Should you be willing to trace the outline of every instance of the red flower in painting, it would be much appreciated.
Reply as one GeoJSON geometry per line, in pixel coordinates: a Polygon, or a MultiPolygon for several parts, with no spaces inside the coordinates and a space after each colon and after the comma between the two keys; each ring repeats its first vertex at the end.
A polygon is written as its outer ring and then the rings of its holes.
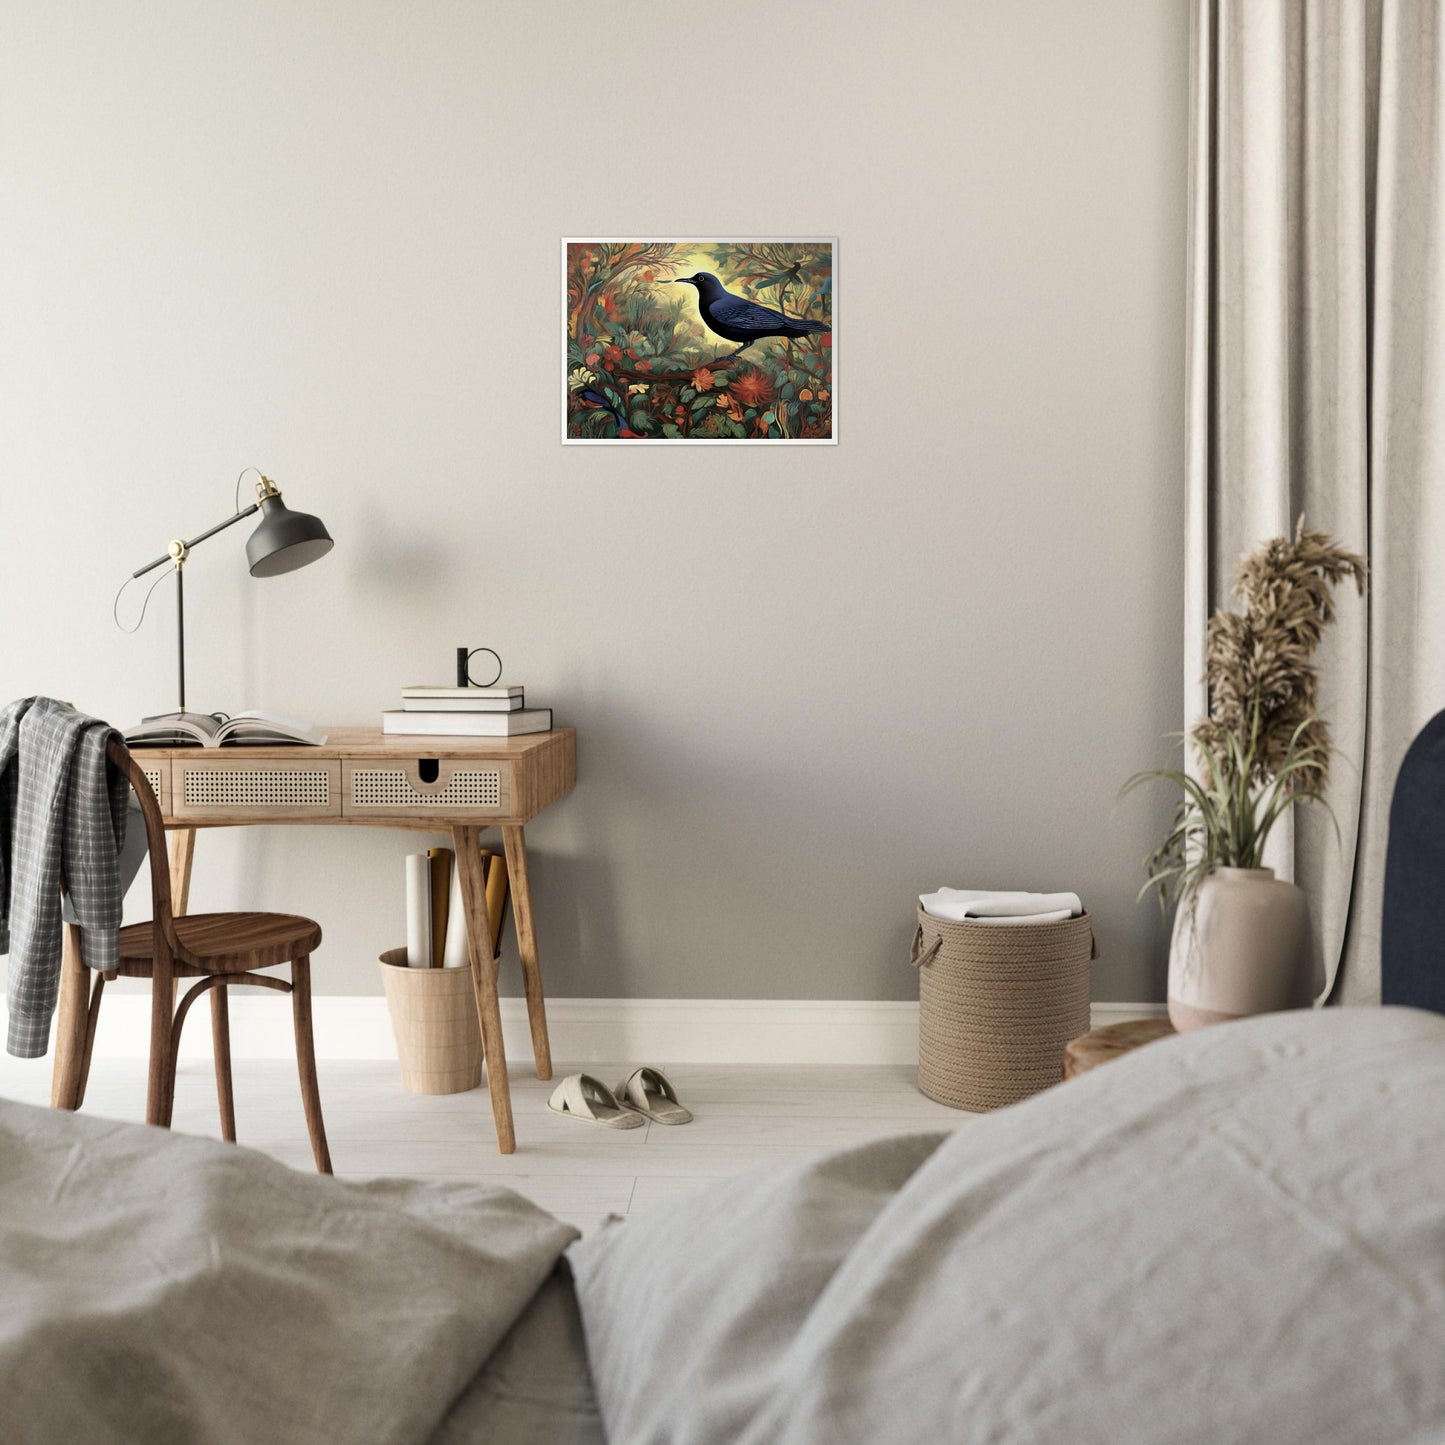
{"type": "Polygon", "coordinates": [[[821,344],[824,349],[831,349],[832,345],[832,338],[831,333],[824,333],[821,338],[821,344]]]}
{"type": "Polygon", "coordinates": [[[762,407],[774,400],[775,392],[771,383],[763,373],[753,368],[741,373],[731,384],[727,390],[745,407],[762,407]]]}
{"type": "Polygon", "coordinates": [[[695,390],[700,393],[708,391],[714,386],[714,379],[712,371],[706,368],[700,368],[692,373],[692,384],[695,390]]]}

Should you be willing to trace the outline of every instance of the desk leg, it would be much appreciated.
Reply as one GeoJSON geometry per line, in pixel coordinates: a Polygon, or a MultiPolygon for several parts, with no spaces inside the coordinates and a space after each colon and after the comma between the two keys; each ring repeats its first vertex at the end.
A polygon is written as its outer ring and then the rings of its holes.
{"type": "Polygon", "coordinates": [[[513,908],[534,1056],[538,1078],[546,1081],[553,1077],[544,999],[531,901],[523,827],[517,825],[502,827],[505,851],[513,896],[513,908]]]}
{"type": "Polygon", "coordinates": [[[51,1108],[73,1110],[78,1109],[86,1040],[90,985],[89,972],[82,962],[78,927],[67,922],[63,927],[63,945],[59,999],[56,1018],[55,1051],[52,1073],[51,1108]]]}
{"type": "MultiPolygon", "coordinates": [[[[172,904],[172,917],[179,918],[187,913],[196,830],[192,828],[181,828],[170,831],[170,885],[172,904]]],[[[173,979],[171,1004],[173,1013],[177,1002],[179,979],[173,979]]],[[[211,1001],[214,1015],[217,990],[212,990],[211,1001]]]]}
{"type": "Polygon", "coordinates": [[[170,879],[173,916],[180,917],[187,913],[196,832],[195,828],[179,828],[171,831],[170,842],[170,879]]]}
{"type": "Polygon", "coordinates": [[[493,957],[491,934],[486,904],[485,882],[480,847],[480,830],[474,826],[460,826],[453,829],[453,841],[467,926],[471,969],[483,1045],[486,1071],[499,1149],[504,1155],[515,1151],[515,1137],[497,988],[497,964],[493,957]]]}

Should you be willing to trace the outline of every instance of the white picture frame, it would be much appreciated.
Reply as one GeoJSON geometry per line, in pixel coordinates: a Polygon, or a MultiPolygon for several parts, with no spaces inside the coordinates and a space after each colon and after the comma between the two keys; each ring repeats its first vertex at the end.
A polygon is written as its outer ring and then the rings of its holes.
{"type": "MultiPolygon", "coordinates": [[[[839,242],[837,237],[563,236],[560,247],[561,442],[569,446],[617,446],[647,441],[670,445],[735,446],[830,446],[838,443],[839,348],[836,340],[839,242]],[[816,335],[796,338],[807,348],[799,367],[777,366],[783,352],[774,342],[792,339],[770,336],[759,339],[755,362],[743,348],[709,331],[699,301],[694,329],[721,348],[715,360],[738,358],[738,370],[727,371],[727,421],[710,421],[706,408],[697,408],[700,392],[681,401],[684,417],[671,421],[656,404],[629,409],[629,402],[667,386],[669,399],[688,389],[685,370],[650,372],[646,356],[608,356],[595,334],[600,319],[593,309],[612,287],[603,282],[596,297],[588,298],[572,268],[583,256],[571,248],[616,247],[759,248],[763,256],[744,258],[750,267],[761,264],[772,248],[799,247],[801,259],[826,246],[829,255],[824,286],[798,285],[813,316],[799,314],[798,320],[828,323],[816,335]],[[775,435],[700,436],[691,434],[692,424],[756,430],[771,410],[775,435]],[[760,407],[745,406],[748,380],[772,397],[760,407]],[[641,411],[652,425],[649,431],[631,432],[632,417],[641,411]],[[815,368],[826,386],[797,385],[813,373],[801,368],[815,368]],[[581,414],[590,409],[607,415],[597,425],[586,422],[581,414]],[[577,435],[584,426],[606,430],[606,435],[577,435]],[[826,414],[827,435],[805,435],[820,425],[826,414]],[[597,362],[588,367],[584,357],[596,355],[597,362]]],[[[793,320],[786,271],[760,283],[752,272],[741,278],[721,266],[714,273],[726,289],[793,320]]],[[[671,282],[673,278],[642,279],[650,269],[678,269],[671,257],[648,268],[645,257],[633,267],[638,278],[626,277],[625,291],[671,282]]],[[[815,261],[808,268],[815,279],[821,270],[815,261]]]]}

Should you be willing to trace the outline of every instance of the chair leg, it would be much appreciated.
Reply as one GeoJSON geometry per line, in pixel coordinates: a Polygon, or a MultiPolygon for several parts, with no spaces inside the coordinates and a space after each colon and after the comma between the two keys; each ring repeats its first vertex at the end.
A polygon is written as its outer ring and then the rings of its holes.
{"type": "Polygon", "coordinates": [[[152,977],[152,1011],[146,1116],[147,1124],[170,1128],[173,1109],[175,1078],[175,1063],[172,1045],[175,1005],[175,979],[170,967],[156,969],[152,977]]]}
{"type": "Polygon", "coordinates": [[[78,928],[66,923],[63,928],[62,968],[56,1022],[52,1079],[51,1108],[67,1110],[78,1109],[80,1101],[80,1077],[88,1020],[87,1009],[91,979],[81,957],[78,928]]]}
{"type": "Polygon", "coordinates": [[[222,1138],[228,1142],[236,1143],[236,1131],[229,1034],[228,990],[226,985],[218,985],[211,989],[210,996],[214,1063],[222,1138]]]}
{"type": "Polygon", "coordinates": [[[312,1025],[309,956],[300,956],[292,961],[292,998],[297,1062],[304,1110],[318,1172],[329,1174],[333,1172],[323,1122],[317,1076],[312,1025]]]}
{"type": "Polygon", "coordinates": [[[74,1107],[78,1111],[83,1103],[90,1070],[102,996],[106,981],[106,974],[97,973],[92,986],[86,1024],[86,1029],[78,1079],[75,1090],[74,1107]]]}

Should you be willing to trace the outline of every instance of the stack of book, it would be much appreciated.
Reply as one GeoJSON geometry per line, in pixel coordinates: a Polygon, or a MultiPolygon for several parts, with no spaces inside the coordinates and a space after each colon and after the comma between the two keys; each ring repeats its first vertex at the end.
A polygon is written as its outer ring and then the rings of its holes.
{"type": "Polygon", "coordinates": [[[383,711],[383,733],[388,734],[438,736],[507,737],[546,732],[552,730],[551,708],[527,708],[522,686],[446,687],[417,685],[402,689],[402,709],[383,711]]]}

